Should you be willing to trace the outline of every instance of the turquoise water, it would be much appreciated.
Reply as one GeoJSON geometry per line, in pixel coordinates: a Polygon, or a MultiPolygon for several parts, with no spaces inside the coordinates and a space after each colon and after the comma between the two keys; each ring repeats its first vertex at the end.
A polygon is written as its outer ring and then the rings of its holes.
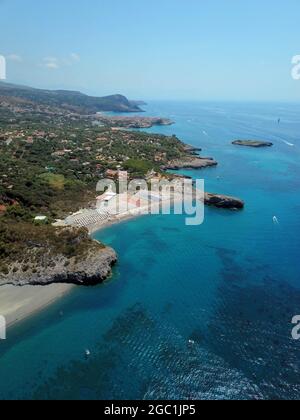
{"type": "Polygon", "coordinates": [[[155,128],[150,131],[177,135],[186,142],[203,148],[203,154],[219,160],[219,167],[201,171],[185,171],[192,176],[205,178],[207,191],[235,195],[246,200],[246,209],[240,213],[207,208],[203,226],[185,227],[184,216],[146,216],[99,232],[95,237],[114,247],[119,252],[119,263],[111,280],[106,285],[93,288],[79,288],[46,311],[12,330],[6,342],[0,342],[0,398],[149,399],[232,399],[275,398],[298,399],[300,395],[300,343],[291,339],[291,318],[300,312],[300,273],[299,260],[300,238],[300,106],[281,104],[215,104],[159,102],[149,104],[147,114],[170,117],[176,121],[175,126],[155,128]],[[274,141],[274,148],[258,150],[231,146],[231,141],[238,138],[250,138],[274,141]],[[84,352],[86,348],[91,349],[92,357],[85,361],[84,352]],[[279,226],[272,223],[274,215],[279,219],[279,226]],[[282,122],[277,124],[278,116],[282,122]]]}

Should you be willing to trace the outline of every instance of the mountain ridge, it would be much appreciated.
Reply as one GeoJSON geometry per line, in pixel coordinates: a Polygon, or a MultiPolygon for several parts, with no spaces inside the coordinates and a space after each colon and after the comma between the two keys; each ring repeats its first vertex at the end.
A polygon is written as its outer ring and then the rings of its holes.
{"type": "Polygon", "coordinates": [[[139,105],[140,101],[129,101],[124,95],[118,94],[111,95],[100,97],[90,96],[79,91],[40,89],[26,86],[3,82],[0,82],[0,97],[9,99],[12,98],[16,101],[18,98],[23,101],[25,100],[37,105],[48,105],[56,107],[62,107],[71,111],[76,107],[76,110],[82,113],[113,112],[122,112],[126,113],[137,112],[144,112],[139,105]]]}

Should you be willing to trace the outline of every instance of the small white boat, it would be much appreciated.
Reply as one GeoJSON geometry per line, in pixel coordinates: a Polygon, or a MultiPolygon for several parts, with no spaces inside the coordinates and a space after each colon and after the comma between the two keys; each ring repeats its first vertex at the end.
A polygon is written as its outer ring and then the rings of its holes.
{"type": "Polygon", "coordinates": [[[87,357],[88,359],[91,355],[91,354],[90,350],[86,349],[85,352],[86,359],[87,357]]]}
{"type": "Polygon", "coordinates": [[[196,344],[195,343],[195,341],[193,340],[189,340],[189,344],[192,345],[196,344]]]}
{"type": "Polygon", "coordinates": [[[275,215],[273,218],[273,222],[275,225],[279,225],[279,221],[277,217],[275,215]]]}

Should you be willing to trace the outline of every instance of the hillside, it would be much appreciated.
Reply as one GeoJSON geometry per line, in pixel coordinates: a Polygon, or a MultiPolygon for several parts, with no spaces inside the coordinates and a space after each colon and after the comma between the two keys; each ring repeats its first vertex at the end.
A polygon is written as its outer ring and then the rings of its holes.
{"type": "Polygon", "coordinates": [[[103,97],[94,97],[86,95],[80,92],[60,90],[49,90],[39,89],[0,82],[0,97],[1,101],[6,100],[17,105],[26,102],[33,105],[38,105],[62,108],[69,111],[87,114],[92,114],[98,112],[142,112],[142,109],[138,105],[139,102],[129,101],[125,96],[119,95],[114,95],[103,97]]]}
{"type": "MultiPolygon", "coordinates": [[[[58,218],[63,218],[81,208],[94,207],[97,195],[96,186],[99,179],[103,179],[107,173],[115,173],[119,168],[128,170],[130,178],[145,177],[152,169],[160,173],[160,165],[186,155],[185,145],[177,138],[145,133],[114,130],[108,126],[100,126],[93,124],[93,120],[77,114],[59,115],[30,111],[18,111],[2,105],[0,100],[0,286],[4,284],[23,285],[27,284],[42,285],[54,283],[70,283],[90,285],[101,283],[109,276],[117,257],[113,250],[91,240],[86,229],[53,227],[52,223],[58,218]]],[[[13,92],[12,86],[8,91],[13,92]]]]}

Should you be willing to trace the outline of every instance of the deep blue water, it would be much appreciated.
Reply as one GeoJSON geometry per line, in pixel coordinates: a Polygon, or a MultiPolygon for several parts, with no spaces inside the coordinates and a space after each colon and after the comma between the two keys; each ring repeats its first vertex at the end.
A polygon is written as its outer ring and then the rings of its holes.
{"type": "Polygon", "coordinates": [[[246,200],[246,209],[240,213],[207,208],[203,226],[185,227],[184,216],[146,216],[99,232],[95,237],[114,247],[119,252],[119,263],[110,282],[97,288],[79,288],[46,311],[12,330],[6,342],[0,342],[0,398],[149,399],[232,399],[275,398],[296,399],[300,398],[300,343],[291,339],[292,317],[300,312],[300,273],[299,260],[300,238],[300,106],[281,104],[214,104],[161,102],[149,104],[147,111],[148,115],[160,115],[174,119],[177,125],[151,129],[166,134],[176,134],[186,142],[203,148],[203,155],[215,157],[219,163],[218,167],[201,171],[186,171],[189,175],[205,178],[207,191],[235,195],[246,200]],[[231,141],[238,138],[262,139],[274,142],[274,148],[258,150],[231,146],[231,141]],[[84,351],[88,347],[92,352],[92,358],[85,360],[84,351]],[[273,216],[277,216],[280,225],[273,224],[273,216]]]}

